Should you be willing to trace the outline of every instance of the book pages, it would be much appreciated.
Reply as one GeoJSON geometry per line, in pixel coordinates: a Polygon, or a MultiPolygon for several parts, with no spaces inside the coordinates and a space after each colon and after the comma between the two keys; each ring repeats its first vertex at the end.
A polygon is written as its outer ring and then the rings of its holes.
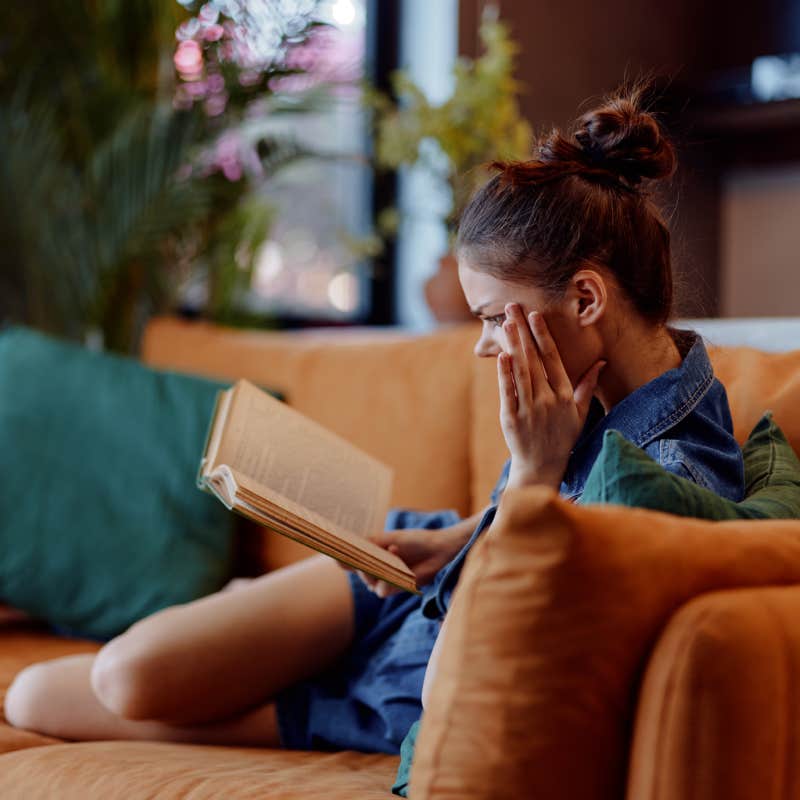
{"type": "Polygon", "coordinates": [[[393,473],[391,469],[338,436],[245,381],[239,381],[234,388],[223,434],[210,468],[222,464],[291,502],[293,513],[305,508],[334,527],[364,537],[382,529],[389,504],[393,473]]]}

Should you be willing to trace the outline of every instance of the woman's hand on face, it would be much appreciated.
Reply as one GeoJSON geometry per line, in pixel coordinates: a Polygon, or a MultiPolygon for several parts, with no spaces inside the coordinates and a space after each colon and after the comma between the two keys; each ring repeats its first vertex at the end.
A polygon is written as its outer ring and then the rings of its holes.
{"type": "Polygon", "coordinates": [[[509,351],[500,354],[497,359],[500,394],[500,422],[512,459],[507,488],[538,484],[559,488],[573,447],[583,428],[600,373],[606,362],[598,360],[584,375],[577,386],[573,387],[543,316],[537,312],[531,312],[527,318],[518,304],[510,304],[506,307],[507,319],[503,326],[509,351]]]}
{"type": "MultiPolygon", "coordinates": [[[[463,536],[450,534],[447,528],[439,529],[401,529],[383,532],[369,537],[373,542],[393,553],[403,560],[414,573],[418,588],[430,584],[439,570],[454,557],[464,544],[463,536]]],[[[368,588],[380,597],[386,597],[402,590],[397,587],[359,571],[355,571],[368,588]]]]}

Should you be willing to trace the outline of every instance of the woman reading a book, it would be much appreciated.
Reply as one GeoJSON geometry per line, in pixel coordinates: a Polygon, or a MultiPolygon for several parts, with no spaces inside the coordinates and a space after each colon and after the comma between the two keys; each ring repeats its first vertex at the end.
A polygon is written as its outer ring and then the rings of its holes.
{"type": "Polygon", "coordinates": [[[5,711],[10,723],[68,739],[148,739],[219,744],[395,752],[420,711],[424,676],[435,671],[434,649],[462,563],[473,542],[490,526],[504,487],[551,486],[568,499],[578,500],[606,429],[614,428],[670,470],[735,501],[743,494],[743,459],[734,439],[725,390],[714,377],[701,339],[668,327],[672,298],[669,232],[646,187],[674,172],[675,153],[653,116],[642,109],[641,91],[633,89],[583,116],[571,137],[555,132],[540,141],[532,161],[497,165],[497,174],[473,197],[462,218],[458,238],[459,274],[467,300],[484,325],[474,353],[497,361],[501,409],[500,422],[511,455],[484,512],[462,521],[452,512],[393,511],[377,541],[398,554],[415,572],[423,595],[389,591],[389,587],[344,571],[335,561],[318,556],[188,604],[169,608],[139,622],[94,655],[63,658],[24,669],[7,693],[5,711]]]}

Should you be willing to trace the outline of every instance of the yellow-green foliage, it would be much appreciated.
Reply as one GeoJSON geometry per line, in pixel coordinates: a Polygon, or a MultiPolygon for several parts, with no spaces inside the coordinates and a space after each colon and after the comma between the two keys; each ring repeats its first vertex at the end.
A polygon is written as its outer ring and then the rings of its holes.
{"type": "Polygon", "coordinates": [[[485,51],[477,60],[459,59],[454,69],[454,92],[444,104],[432,105],[405,72],[399,71],[393,75],[393,88],[400,102],[396,105],[383,95],[371,94],[369,101],[376,114],[376,159],[379,166],[393,169],[403,165],[425,164],[431,169],[444,174],[454,192],[450,220],[455,219],[476,187],[486,180],[488,173],[483,167],[494,160],[529,158],[532,139],[531,125],[521,116],[518,100],[521,86],[513,77],[513,65],[519,47],[510,38],[507,27],[499,21],[487,20],[481,25],[480,36],[485,51]],[[447,157],[447,164],[442,164],[423,144],[432,139],[447,157]]]}

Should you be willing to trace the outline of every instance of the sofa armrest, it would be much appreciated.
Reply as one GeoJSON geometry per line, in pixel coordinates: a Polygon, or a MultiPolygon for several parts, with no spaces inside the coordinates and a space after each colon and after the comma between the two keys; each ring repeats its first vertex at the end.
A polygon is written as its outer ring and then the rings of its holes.
{"type": "Polygon", "coordinates": [[[685,797],[701,800],[749,800],[760,797],[800,797],[800,660],[800,586],[753,588],[703,594],[686,604],[673,616],[654,649],[645,674],[637,712],[629,776],[629,797],[639,800],[685,797]]]}
{"type": "MultiPolygon", "coordinates": [[[[516,800],[521,797],[617,800],[625,794],[640,678],[661,635],[674,615],[694,598],[713,592],[800,584],[800,522],[783,520],[708,522],[626,507],[573,505],[539,486],[504,491],[495,520],[468,556],[448,614],[448,626],[420,731],[410,783],[415,800],[516,800]]],[[[658,794],[659,799],[703,796],[693,792],[658,794]]]]}

